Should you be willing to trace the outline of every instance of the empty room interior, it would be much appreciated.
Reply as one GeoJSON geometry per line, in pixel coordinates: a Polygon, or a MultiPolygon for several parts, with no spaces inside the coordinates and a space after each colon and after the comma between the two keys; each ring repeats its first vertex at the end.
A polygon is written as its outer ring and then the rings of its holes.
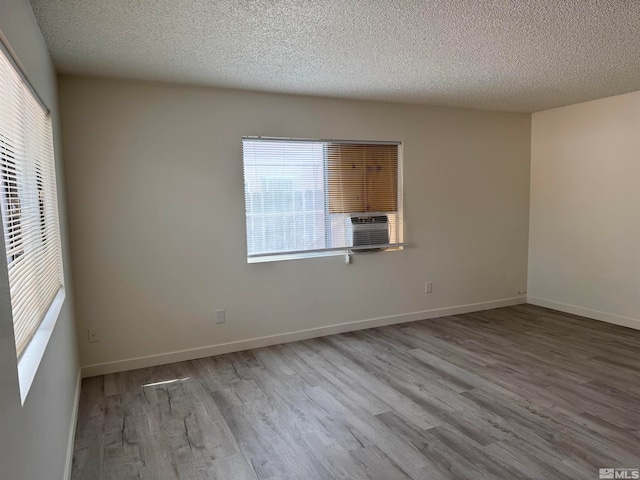
{"type": "Polygon", "coordinates": [[[629,0],[387,0],[149,0],[0,0],[0,194],[5,262],[0,262],[0,479],[5,480],[112,480],[513,479],[552,480],[640,478],[640,2],[629,0]]]}

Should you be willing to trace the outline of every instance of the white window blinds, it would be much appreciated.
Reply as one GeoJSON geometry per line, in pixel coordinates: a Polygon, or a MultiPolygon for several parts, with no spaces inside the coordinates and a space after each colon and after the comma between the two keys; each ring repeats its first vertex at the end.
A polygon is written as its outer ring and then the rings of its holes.
{"type": "Polygon", "coordinates": [[[63,278],[54,163],[51,120],[4,52],[0,48],[0,201],[17,354],[21,355],[43,319],[52,301],[62,286],[63,278]]]}
{"type": "Polygon", "coordinates": [[[243,141],[247,250],[249,262],[273,260],[289,257],[317,256],[331,252],[383,250],[389,248],[400,248],[403,244],[401,168],[398,143],[378,143],[312,140],[288,140],[245,137],[243,141]]]}

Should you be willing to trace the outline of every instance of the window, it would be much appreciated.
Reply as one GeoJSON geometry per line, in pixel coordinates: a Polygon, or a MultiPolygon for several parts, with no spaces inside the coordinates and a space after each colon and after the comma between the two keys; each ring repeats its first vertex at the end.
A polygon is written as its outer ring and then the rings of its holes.
{"type": "Polygon", "coordinates": [[[52,138],[52,129],[50,116],[40,104],[2,49],[0,49],[0,203],[17,355],[20,357],[37,330],[63,283],[62,265],[52,138]]]}
{"type": "Polygon", "coordinates": [[[254,262],[335,254],[351,251],[377,251],[391,248],[400,249],[403,243],[401,163],[399,153],[399,143],[302,140],[244,137],[243,142],[247,244],[248,263],[254,262]]]}

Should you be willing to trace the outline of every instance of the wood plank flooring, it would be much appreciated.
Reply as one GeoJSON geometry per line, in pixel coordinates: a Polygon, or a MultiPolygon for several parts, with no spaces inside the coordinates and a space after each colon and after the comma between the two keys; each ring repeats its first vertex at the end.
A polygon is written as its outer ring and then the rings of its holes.
{"type": "Polygon", "coordinates": [[[599,467],[640,467],[640,332],[528,305],[524,305],[385,327],[87,379],[83,380],[72,475],[73,480],[183,479],[268,480],[359,479],[543,479],[554,480],[597,479],[599,467]]]}

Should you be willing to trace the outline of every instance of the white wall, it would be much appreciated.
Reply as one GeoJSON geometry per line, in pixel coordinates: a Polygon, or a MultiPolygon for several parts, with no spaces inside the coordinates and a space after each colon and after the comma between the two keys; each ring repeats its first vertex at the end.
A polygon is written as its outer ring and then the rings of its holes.
{"type": "Polygon", "coordinates": [[[530,302],[573,313],[634,327],[640,329],[640,92],[628,94],[535,113],[532,122],[531,209],[528,291],[530,302]]]}
{"type": "MultiPolygon", "coordinates": [[[[356,327],[324,328],[331,325],[385,317],[368,325],[427,317],[430,310],[479,303],[468,310],[497,305],[489,302],[518,297],[518,290],[526,290],[529,198],[530,115],[255,93],[140,82],[63,76],[59,79],[77,310],[82,366],[95,365],[316,328],[306,336],[356,327]],[[404,169],[406,240],[411,246],[404,251],[356,256],[348,267],[341,256],[250,265],[246,263],[241,141],[243,135],[402,141],[404,145],[404,169]],[[100,343],[87,343],[86,329],[99,328],[100,343]],[[214,310],[226,308],[227,324],[215,325],[214,310]],[[424,281],[433,281],[434,294],[424,294],[424,281]]],[[[218,349],[204,349],[171,356],[85,369],[86,375],[240,348],[237,344],[218,349]]]]}
{"type": "MultiPolygon", "coordinates": [[[[60,209],[67,296],[48,346],[25,403],[21,405],[18,381],[6,266],[3,261],[0,267],[0,477],[4,480],[58,480],[64,477],[68,441],[72,424],[78,374],[78,360],[73,313],[73,305],[64,202],[60,201],[60,209]]],[[[1,0],[0,5],[0,30],[18,56],[35,88],[52,111],[53,119],[59,195],[64,196],[56,89],[56,79],[53,66],[27,0],[1,0]]]]}

